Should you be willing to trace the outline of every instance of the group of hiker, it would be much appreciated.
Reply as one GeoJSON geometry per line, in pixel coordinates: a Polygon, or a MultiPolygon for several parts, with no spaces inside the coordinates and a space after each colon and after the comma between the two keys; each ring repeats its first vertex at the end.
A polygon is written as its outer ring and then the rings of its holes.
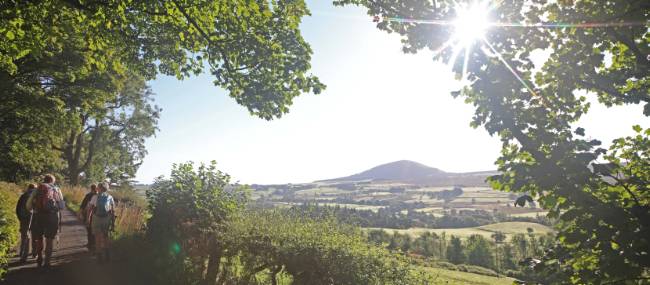
{"type": "MultiPolygon", "coordinates": [[[[29,250],[31,245],[31,257],[36,259],[37,267],[49,267],[53,251],[54,242],[61,229],[61,211],[66,208],[61,189],[55,185],[56,178],[49,174],[44,176],[42,183],[38,184],[30,184],[20,197],[16,206],[16,214],[20,222],[20,242],[19,255],[21,264],[26,262],[30,254],[29,250]]],[[[90,251],[95,253],[99,262],[106,262],[109,258],[109,234],[112,229],[114,218],[115,203],[113,197],[107,193],[110,184],[104,182],[97,185],[91,185],[91,190],[83,199],[79,213],[88,231],[88,247],[90,251]]]]}

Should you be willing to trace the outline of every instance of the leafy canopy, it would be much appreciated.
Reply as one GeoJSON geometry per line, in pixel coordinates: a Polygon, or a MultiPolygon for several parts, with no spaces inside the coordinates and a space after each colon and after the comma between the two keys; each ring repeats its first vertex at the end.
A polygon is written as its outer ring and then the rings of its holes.
{"type": "Polygon", "coordinates": [[[181,78],[207,70],[214,76],[214,84],[226,89],[237,102],[247,107],[252,114],[268,120],[286,113],[294,97],[304,92],[320,93],[324,86],[315,76],[308,74],[312,51],[301,35],[299,29],[301,18],[309,13],[304,1],[240,1],[175,0],[169,1],[126,1],[47,0],[43,1],[1,1],[0,9],[0,71],[13,75],[23,71],[25,61],[41,59],[63,51],[67,41],[82,34],[82,41],[78,49],[83,55],[80,71],[111,69],[120,72],[131,71],[151,80],[156,74],[172,75],[181,78]]]}
{"type": "Polygon", "coordinates": [[[46,171],[63,172],[71,184],[77,185],[82,177],[88,180],[102,180],[108,177],[115,181],[126,180],[133,177],[145,154],[144,139],[154,135],[158,118],[161,110],[153,104],[152,94],[146,85],[143,77],[128,70],[122,73],[109,69],[84,69],[83,37],[75,34],[63,46],[61,52],[38,58],[24,58],[21,69],[13,75],[0,71],[0,98],[4,103],[0,108],[0,138],[3,142],[2,153],[4,164],[0,165],[0,178],[14,181],[28,178],[46,171]]]}
{"type": "MultiPolygon", "coordinates": [[[[458,76],[463,75],[463,62],[467,62],[468,87],[453,95],[464,97],[466,102],[476,107],[472,127],[483,126],[490,134],[499,136],[503,142],[502,155],[496,162],[502,174],[491,178],[493,186],[502,190],[528,193],[531,197],[520,200],[520,205],[535,198],[554,217],[560,218],[558,244],[535,268],[556,272],[542,275],[541,283],[564,282],[582,283],[625,282],[645,277],[650,266],[650,244],[646,236],[650,236],[650,200],[647,195],[648,173],[647,131],[634,126],[637,136],[617,139],[609,150],[600,147],[601,142],[588,137],[586,129],[575,126],[582,115],[589,111],[587,96],[595,96],[599,102],[608,106],[618,104],[643,104],[645,116],[650,116],[650,85],[649,72],[650,36],[647,25],[650,6],[647,1],[584,1],[505,0],[492,2],[496,6],[490,13],[490,19],[505,23],[537,24],[546,21],[557,23],[616,23],[605,27],[582,27],[567,25],[555,28],[491,27],[485,36],[487,44],[477,40],[466,59],[463,51],[453,67],[458,76]],[[530,54],[539,51],[550,52],[549,56],[541,66],[534,65],[530,54]],[[516,70],[525,85],[512,73],[516,70]]],[[[404,52],[415,52],[422,49],[438,50],[453,34],[454,27],[406,21],[391,21],[392,18],[453,21],[456,16],[455,1],[339,0],[334,3],[366,6],[369,15],[379,16],[378,29],[401,34],[404,52]]],[[[453,49],[446,49],[437,55],[439,59],[450,60],[453,49]]]]}

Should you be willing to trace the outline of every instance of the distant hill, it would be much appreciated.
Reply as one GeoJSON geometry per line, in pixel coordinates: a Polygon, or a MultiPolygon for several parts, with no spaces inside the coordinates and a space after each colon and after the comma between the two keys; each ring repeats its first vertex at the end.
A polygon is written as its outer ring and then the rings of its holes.
{"type": "Polygon", "coordinates": [[[489,176],[499,173],[495,171],[472,172],[466,173],[449,173],[417,162],[405,160],[401,160],[377,166],[363,172],[346,177],[317,181],[318,182],[345,182],[368,181],[389,181],[434,186],[451,186],[455,185],[468,186],[486,186],[485,179],[489,176]]]}

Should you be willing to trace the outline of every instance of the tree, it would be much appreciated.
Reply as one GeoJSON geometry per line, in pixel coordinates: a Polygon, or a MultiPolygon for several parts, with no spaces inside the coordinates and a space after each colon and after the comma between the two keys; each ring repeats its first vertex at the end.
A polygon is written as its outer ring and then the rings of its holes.
{"type": "Polygon", "coordinates": [[[466,258],[463,252],[463,247],[460,238],[452,235],[450,239],[450,243],[448,247],[446,252],[447,260],[452,263],[456,264],[460,264],[465,262],[466,258]]]}
{"type": "Polygon", "coordinates": [[[436,246],[436,242],[440,242],[437,233],[425,232],[417,238],[414,242],[414,252],[426,256],[431,257],[435,257],[436,255],[440,255],[438,251],[439,246],[436,246]]]}
{"type": "Polygon", "coordinates": [[[229,95],[255,115],[268,120],[286,113],[294,98],[303,92],[319,93],[325,87],[316,77],[309,74],[311,50],[300,34],[299,25],[302,17],[310,13],[303,1],[216,1],[194,0],[152,1],[121,1],[47,0],[43,1],[3,1],[0,5],[0,34],[4,38],[0,43],[0,71],[12,76],[25,70],[25,61],[37,60],[61,52],[69,39],[78,35],[84,35],[79,50],[84,52],[81,62],[86,70],[102,70],[111,69],[117,72],[129,71],[151,79],[157,74],[173,75],[179,78],[202,72],[206,67],[215,78],[214,84],[228,90],[229,95]]]}
{"type": "Polygon", "coordinates": [[[516,234],[512,237],[511,241],[513,245],[516,247],[519,254],[519,258],[522,259],[529,257],[528,252],[528,248],[529,248],[528,244],[528,240],[524,234],[516,234]]]}
{"type": "Polygon", "coordinates": [[[144,139],[155,134],[157,122],[161,110],[156,106],[152,105],[152,93],[141,77],[134,75],[130,77],[121,79],[120,86],[111,100],[105,102],[96,109],[84,110],[82,106],[77,106],[76,113],[80,118],[79,125],[71,128],[64,134],[66,138],[60,146],[52,146],[62,152],[67,165],[66,172],[72,185],[78,185],[80,174],[84,174],[85,180],[94,181],[109,177],[112,181],[123,181],[134,177],[138,167],[146,154],[144,139]]]}
{"type": "Polygon", "coordinates": [[[473,234],[467,239],[466,244],[467,261],[470,264],[476,265],[488,268],[493,268],[493,259],[492,254],[488,240],[481,235],[473,234]]]}
{"type": "Polygon", "coordinates": [[[184,163],[174,165],[169,178],[159,177],[146,193],[151,216],[147,223],[147,237],[156,247],[160,262],[156,266],[161,266],[160,271],[170,274],[159,274],[160,282],[167,283],[195,283],[199,280],[206,284],[213,284],[216,280],[224,250],[223,240],[218,238],[224,234],[226,223],[230,218],[243,208],[246,198],[245,194],[240,187],[230,186],[230,176],[216,169],[216,163],[212,161],[211,165],[202,165],[195,169],[193,163],[184,163]],[[187,272],[207,272],[197,276],[187,272]]]}
{"type": "Polygon", "coordinates": [[[501,268],[500,267],[504,261],[502,260],[500,264],[499,259],[499,244],[503,243],[506,238],[506,236],[503,232],[497,231],[491,235],[495,242],[495,251],[494,249],[495,255],[495,266],[498,272],[501,268]]]}
{"type": "MultiPolygon", "coordinates": [[[[649,267],[650,242],[646,239],[634,239],[630,237],[650,235],[650,226],[645,221],[650,219],[648,191],[648,167],[634,161],[648,161],[646,140],[650,131],[635,127],[638,136],[617,139],[609,150],[600,147],[601,142],[587,137],[585,128],[576,127],[577,121],[590,109],[586,96],[596,96],[599,102],[608,106],[624,104],[644,104],[644,114],[650,117],[649,77],[650,63],[647,59],[650,46],[647,27],[650,5],[647,1],[539,1],[535,0],[521,1],[508,0],[499,2],[490,12],[490,18],[503,23],[525,23],[533,25],[547,20],[556,23],[598,23],[590,25],[566,25],[555,28],[492,27],[485,36],[485,42],[478,41],[457,61],[468,64],[454,64],[454,70],[459,76],[466,75],[470,85],[455,94],[476,107],[472,127],[483,126],[490,134],[499,136],[503,142],[502,154],[497,163],[501,174],[489,179],[494,187],[506,191],[527,193],[559,221],[558,247],[549,253],[537,269],[542,270],[553,268],[566,272],[543,282],[602,283],[641,279],[649,267]],[[530,56],[533,51],[547,50],[550,54],[537,74],[530,56]]],[[[368,8],[368,15],[381,15],[378,29],[401,34],[405,52],[414,52],[426,48],[437,50],[454,34],[454,28],[410,21],[394,21],[390,19],[454,20],[457,13],[453,1],[341,0],[334,3],[362,5],[368,8]]],[[[448,61],[452,55],[451,49],[446,49],[436,56],[448,61]]]]}
{"type": "Polygon", "coordinates": [[[507,243],[503,245],[502,250],[501,269],[504,270],[511,270],[516,269],[516,260],[514,254],[513,246],[511,244],[507,243]]]}
{"type": "Polygon", "coordinates": [[[109,70],[85,70],[83,64],[83,52],[79,51],[81,37],[77,35],[68,39],[61,52],[34,60],[25,59],[22,63],[23,68],[12,75],[0,71],[0,76],[3,80],[0,84],[0,96],[7,104],[1,107],[4,114],[0,120],[0,135],[5,143],[10,163],[0,166],[3,178],[14,181],[20,178],[28,178],[40,172],[56,170],[63,172],[73,186],[79,184],[82,175],[87,180],[102,180],[107,177],[114,181],[122,181],[133,177],[145,154],[144,139],[155,134],[160,109],[152,104],[152,94],[146,85],[143,77],[127,71],[125,75],[109,70]]]}

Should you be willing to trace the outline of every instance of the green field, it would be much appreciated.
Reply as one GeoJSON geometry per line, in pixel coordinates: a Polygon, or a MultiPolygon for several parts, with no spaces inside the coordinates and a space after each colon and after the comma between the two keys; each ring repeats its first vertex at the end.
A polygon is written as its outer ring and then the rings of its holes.
{"type": "Polygon", "coordinates": [[[347,191],[336,188],[328,187],[318,187],[320,188],[315,188],[303,190],[296,191],[294,195],[301,196],[315,196],[322,195],[345,194],[347,191]]]}
{"type": "MultiPolygon", "coordinates": [[[[491,240],[491,236],[494,232],[499,231],[503,232],[509,238],[518,233],[527,233],[527,228],[532,228],[537,235],[544,235],[553,231],[551,228],[537,223],[521,222],[504,222],[477,227],[465,228],[432,229],[424,228],[398,229],[390,229],[382,228],[386,231],[390,233],[397,232],[401,234],[408,234],[413,237],[419,236],[425,232],[431,232],[439,235],[444,232],[448,237],[451,235],[457,236],[461,238],[466,238],[474,234],[479,234],[491,240]]],[[[370,229],[381,229],[381,228],[367,228],[370,229]]]]}
{"type": "Polygon", "coordinates": [[[435,277],[436,283],[433,284],[443,284],[466,285],[508,285],[513,284],[514,279],[505,277],[494,277],[483,275],[458,271],[455,271],[438,268],[425,267],[425,270],[430,273],[435,277]]]}
{"type": "Polygon", "coordinates": [[[380,209],[386,207],[384,206],[363,205],[356,204],[352,204],[332,203],[320,203],[317,205],[324,206],[328,206],[333,207],[338,206],[342,208],[346,208],[360,210],[368,210],[376,212],[380,209]]]}

